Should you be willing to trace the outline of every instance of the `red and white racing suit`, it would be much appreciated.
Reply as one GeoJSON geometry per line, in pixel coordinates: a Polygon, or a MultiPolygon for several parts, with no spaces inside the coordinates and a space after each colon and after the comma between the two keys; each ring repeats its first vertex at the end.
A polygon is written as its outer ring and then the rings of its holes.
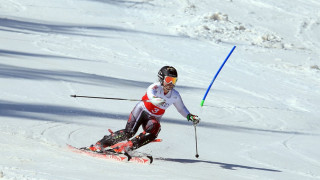
{"type": "Polygon", "coordinates": [[[181,115],[186,118],[189,113],[188,109],[185,106],[178,92],[174,88],[166,94],[164,94],[164,90],[160,83],[154,83],[147,88],[146,94],[142,97],[142,101],[138,102],[130,114],[129,118],[126,125],[126,128],[113,133],[112,135],[106,136],[98,142],[105,146],[110,146],[118,142],[122,141],[127,140],[134,136],[138,130],[141,125],[144,130],[144,132],[130,140],[133,142],[133,149],[138,148],[156,139],[161,129],[160,120],[164,113],[167,108],[173,104],[181,115]],[[155,97],[161,98],[165,100],[164,104],[157,106],[151,103],[150,100],[155,97]]]}
{"type": "Polygon", "coordinates": [[[166,109],[173,104],[181,115],[186,118],[189,113],[188,109],[185,106],[183,102],[179,93],[174,88],[166,94],[164,94],[164,90],[160,83],[154,83],[147,88],[146,94],[142,97],[142,101],[138,103],[132,111],[128,120],[125,130],[132,137],[137,131],[141,125],[145,131],[145,135],[140,134],[139,141],[140,145],[143,145],[155,139],[160,131],[161,130],[160,121],[161,118],[165,112],[166,109]],[[148,101],[155,97],[161,98],[165,100],[164,104],[157,106],[148,101]]]}
{"type": "Polygon", "coordinates": [[[165,112],[166,109],[173,104],[181,115],[186,118],[189,113],[188,109],[185,106],[183,102],[179,93],[174,89],[173,89],[169,92],[166,94],[164,94],[164,90],[160,83],[154,83],[148,87],[146,94],[142,97],[143,102],[144,100],[143,107],[145,111],[146,111],[151,115],[152,115],[156,117],[162,116],[165,112]],[[155,97],[161,98],[165,100],[165,102],[163,105],[157,106],[153,104],[149,101],[147,100],[150,100],[155,97]]]}

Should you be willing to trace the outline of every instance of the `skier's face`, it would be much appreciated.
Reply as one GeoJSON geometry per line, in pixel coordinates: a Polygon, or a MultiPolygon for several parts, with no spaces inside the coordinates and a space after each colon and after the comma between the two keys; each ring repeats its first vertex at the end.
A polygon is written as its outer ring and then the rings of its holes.
{"type": "Polygon", "coordinates": [[[174,88],[177,81],[177,77],[175,77],[165,76],[163,83],[163,88],[164,86],[165,91],[170,91],[174,88]]]}
{"type": "Polygon", "coordinates": [[[174,87],[174,85],[170,83],[171,84],[167,84],[162,87],[167,91],[171,91],[174,87]]]}
{"type": "Polygon", "coordinates": [[[173,90],[172,89],[176,86],[172,83],[168,83],[164,82],[163,84],[163,88],[167,91],[173,90]]]}

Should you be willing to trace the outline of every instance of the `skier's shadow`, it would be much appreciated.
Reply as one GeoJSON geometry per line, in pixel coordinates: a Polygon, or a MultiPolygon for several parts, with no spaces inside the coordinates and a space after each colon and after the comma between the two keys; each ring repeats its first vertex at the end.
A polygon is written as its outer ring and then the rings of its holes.
{"type": "Polygon", "coordinates": [[[218,162],[194,159],[188,159],[170,158],[155,158],[156,160],[167,161],[183,163],[206,163],[218,165],[222,168],[231,170],[244,169],[260,170],[263,171],[280,172],[282,171],[272,169],[262,168],[246,166],[242,165],[232,164],[218,162]]]}

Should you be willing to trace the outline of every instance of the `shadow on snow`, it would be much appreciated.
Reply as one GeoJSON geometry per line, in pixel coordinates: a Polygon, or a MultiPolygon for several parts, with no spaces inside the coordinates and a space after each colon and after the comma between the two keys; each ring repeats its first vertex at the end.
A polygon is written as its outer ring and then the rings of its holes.
{"type": "MultiPolygon", "coordinates": [[[[118,119],[123,120],[128,118],[128,115],[122,115],[110,113],[101,112],[88,110],[80,108],[53,105],[37,104],[17,103],[5,101],[0,101],[0,116],[5,117],[19,118],[23,119],[38,120],[52,121],[59,122],[68,122],[65,117],[84,117],[93,118],[91,117],[99,118],[103,118],[118,119]]],[[[81,118],[77,118],[77,122],[81,122],[81,118]]],[[[83,118],[84,122],[86,120],[83,118]]]]}
{"type": "Polygon", "coordinates": [[[38,20],[34,20],[24,19],[26,20],[18,19],[0,18],[0,30],[5,31],[18,32],[26,34],[39,33],[44,33],[61,34],[81,36],[95,37],[102,38],[100,37],[110,38],[110,37],[103,35],[90,34],[88,31],[91,30],[98,31],[106,33],[106,32],[129,33],[134,33],[147,35],[158,36],[168,37],[181,38],[180,36],[171,35],[167,34],[153,33],[145,31],[141,31],[132,29],[128,29],[121,27],[113,26],[109,25],[101,26],[93,25],[71,24],[61,23],[45,22],[41,22],[38,20]]]}
{"type": "Polygon", "coordinates": [[[79,60],[90,61],[84,59],[71,57],[63,56],[51,55],[43,54],[39,54],[27,52],[23,52],[15,51],[0,49],[0,56],[15,57],[15,56],[19,57],[24,56],[29,57],[42,58],[46,58],[63,59],[75,60],[79,60]]]}
{"type": "Polygon", "coordinates": [[[241,165],[233,164],[224,163],[211,161],[199,160],[190,159],[186,159],[168,158],[154,158],[158,160],[159,160],[175,162],[184,163],[205,163],[217,165],[220,165],[221,168],[232,170],[243,169],[259,170],[263,171],[280,172],[282,171],[272,169],[262,168],[253,167],[241,165]]]}
{"type": "MultiPolygon", "coordinates": [[[[54,105],[38,104],[19,103],[4,101],[0,101],[0,116],[6,117],[35,120],[42,120],[49,121],[62,122],[69,123],[77,117],[99,118],[103,119],[105,118],[123,121],[123,127],[125,127],[126,122],[129,116],[130,111],[128,111],[128,114],[123,114],[103,112],[89,110],[80,108],[54,105]],[[70,121],[65,117],[73,117],[70,121]]],[[[252,128],[238,126],[218,124],[214,123],[207,122],[203,122],[198,126],[201,128],[205,128],[223,130],[237,132],[242,132],[251,133],[255,132],[272,133],[286,134],[307,135],[319,135],[315,134],[306,133],[291,131],[281,131],[252,128]]],[[[162,123],[167,123],[185,126],[189,126],[192,124],[183,118],[178,119],[166,118],[165,116],[161,119],[162,123]]],[[[86,124],[86,118],[77,118],[76,123],[86,124]]]]}
{"type": "MultiPolygon", "coordinates": [[[[22,79],[40,81],[38,80],[49,81],[63,81],[72,83],[76,83],[90,85],[109,87],[117,88],[122,87],[130,87],[141,88],[145,89],[140,93],[143,94],[145,90],[148,86],[152,84],[151,82],[138,81],[127,79],[117,78],[109,76],[104,76],[95,74],[91,74],[82,72],[71,71],[51,70],[47,70],[30,68],[1,64],[0,62],[0,78],[5,78],[22,79]]],[[[204,91],[206,89],[201,88],[186,86],[177,86],[178,89],[183,90],[200,90],[204,91]]],[[[1,56],[1,49],[0,54],[1,56]]]]}

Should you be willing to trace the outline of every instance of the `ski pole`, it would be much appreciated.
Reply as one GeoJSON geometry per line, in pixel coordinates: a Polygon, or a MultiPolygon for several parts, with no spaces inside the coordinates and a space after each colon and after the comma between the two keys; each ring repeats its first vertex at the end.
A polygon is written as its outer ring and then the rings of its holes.
{"type": "Polygon", "coordinates": [[[196,153],[195,157],[198,158],[199,157],[197,143],[197,136],[196,125],[194,125],[195,132],[195,136],[196,148],[196,153]]]}
{"type": "Polygon", "coordinates": [[[70,95],[71,97],[78,98],[78,97],[81,98],[88,98],[103,99],[118,100],[134,101],[140,101],[142,100],[136,99],[132,99],[118,98],[104,97],[100,97],[90,96],[86,96],[74,95],[70,95]]]}

